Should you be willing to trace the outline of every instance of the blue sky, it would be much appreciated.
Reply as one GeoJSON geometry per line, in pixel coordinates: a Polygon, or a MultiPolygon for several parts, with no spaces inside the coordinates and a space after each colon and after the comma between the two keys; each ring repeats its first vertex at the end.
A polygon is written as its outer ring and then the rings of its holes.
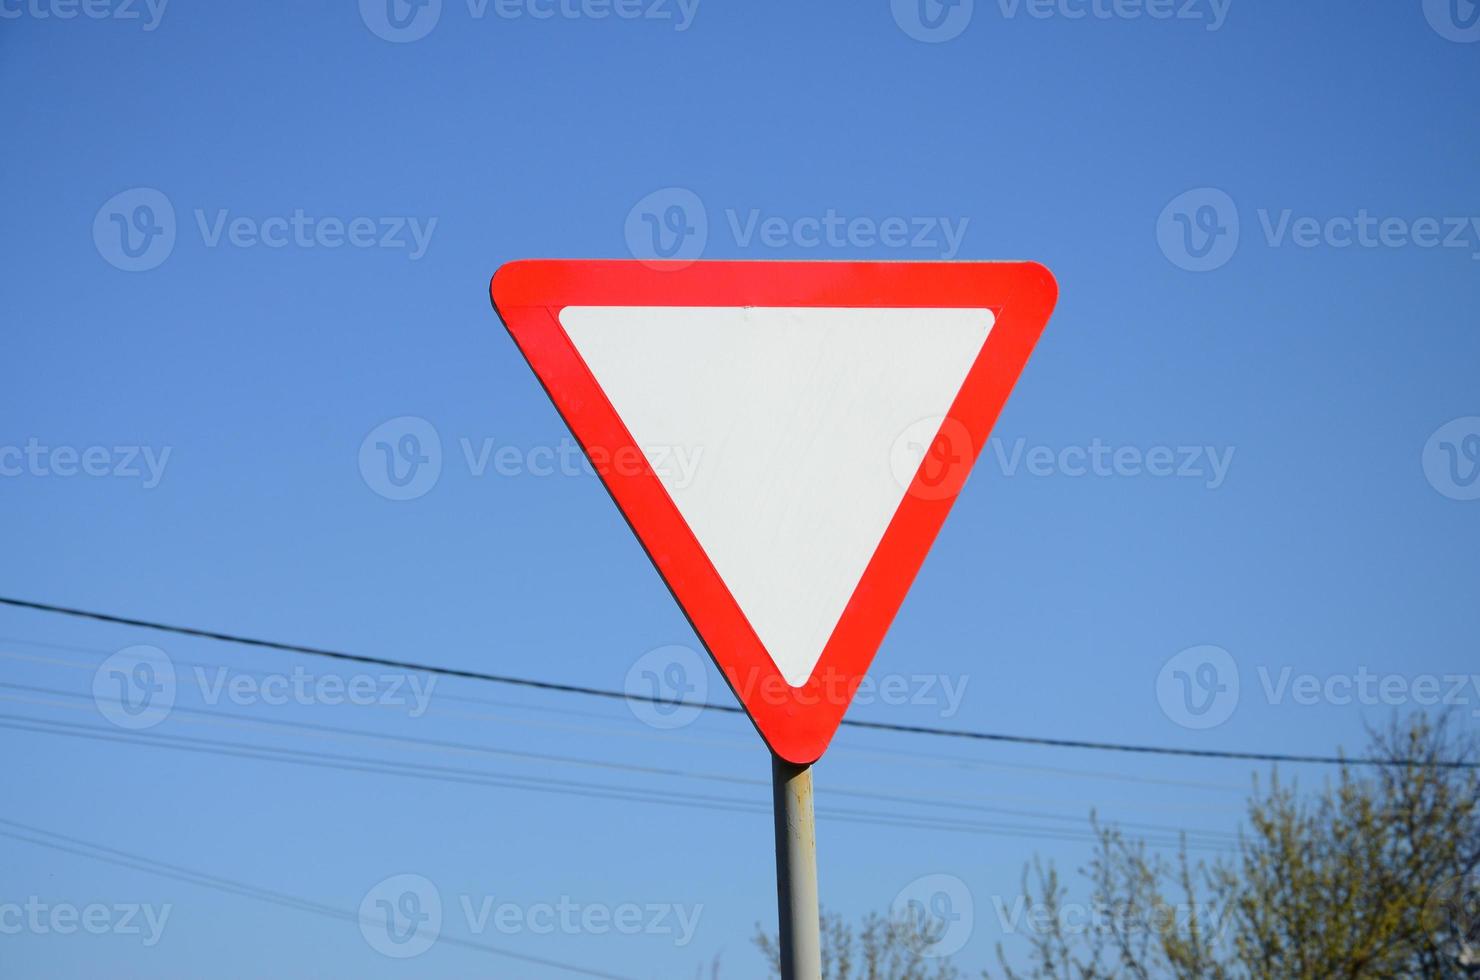
{"type": "MultiPolygon", "coordinates": [[[[1,29],[6,384],[0,394],[0,594],[451,666],[620,690],[645,665],[683,662],[696,640],[596,479],[569,460],[569,435],[488,306],[487,279],[501,262],[523,257],[641,257],[676,205],[684,249],[707,258],[1035,259],[1055,271],[1058,310],[875,663],[912,695],[855,706],[852,717],[1032,735],[1250,751],[1327,753],[1361,745],[1363,724],[1438,698],[1475,726],[1479,462],[1480,138],[1459,107],[1480,78],[1480,34],[1469,3],[1036,2],[745,4],[477,2],[205,5],[3,0],[1,29]],[[410,500],[361,463],[364,445],[413,432],[441,465],[410,500]]],[[[759,975],[750,932],[774,919],[767,756],[743,718],[707,711],[673,729],[625,704],[440,679],[422,710],[395,673],[9,609],[0,611],[7,728],[7,820],[149,859],[131,867],[0,836],[0,958],[16,976],[301,976],[565,975],[552,966],[516,965],[461,941],[623,976],[690,976],[718,955],[723,977],[759,975]],[[413,959],[323,910],[428,909],[428,882],[444,908],[438,939],[413,959]],[[162,650],[110,662],[140,684],[174,673],[174,709],[149,729],[108,707],[109,659],[142,643],[162,650]],[[278,902],[151,873],[166,864],[277,894],[278,902]],[[397,772],[324,768],[324,754],[391,760],[397,772]],[[64,925],[90,907],[100,935],[64,925]],[[356,705],[329,674],[366,686],[356,705]]],[[[1078,866],[1087,814],[1219,840],[1236,829],[1253,766],[844,731],[817,771],[822,896],[848,916],[946,894],[964,966],[992,963],[1021,870],[1034,853],[1078,866]]],[[[709,696],[730,697],[707,667],[709,696]]]]}

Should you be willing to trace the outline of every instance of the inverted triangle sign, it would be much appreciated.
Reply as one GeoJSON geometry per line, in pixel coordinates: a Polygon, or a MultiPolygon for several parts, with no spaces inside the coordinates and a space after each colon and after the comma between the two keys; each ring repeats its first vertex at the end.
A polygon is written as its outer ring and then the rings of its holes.
{"type": "Polygon", "coordinates": [[[506,264],[494,275],[490,293],[496,310],[764,740],[776,754],[793,763],[811,763],[825,751],[1051,312],[1058,292],[1050,272],[1034,263],[674,262],[537,260],[506,264]]]}

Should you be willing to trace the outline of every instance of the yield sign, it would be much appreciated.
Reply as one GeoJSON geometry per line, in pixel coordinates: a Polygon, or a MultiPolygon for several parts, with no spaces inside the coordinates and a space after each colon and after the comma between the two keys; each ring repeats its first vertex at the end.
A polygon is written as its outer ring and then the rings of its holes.
{"type": "Polygon", "coordinates": [[[511,262],[498,270],[491,283],[492,304],[760,733],[774,753],[793,763],[813,763],[828,744],[1052,311],[1058,289],[1049,271],[1034,263],[536,261],[511,262]]]}

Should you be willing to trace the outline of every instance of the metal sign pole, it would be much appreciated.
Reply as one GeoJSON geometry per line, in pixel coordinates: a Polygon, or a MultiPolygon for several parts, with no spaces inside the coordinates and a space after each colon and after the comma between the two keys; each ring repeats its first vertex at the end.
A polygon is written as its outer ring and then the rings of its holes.
{"type": "Polygon", "coordinates": [[[810,765],[795,765],[773,754],[772,763],[781,980],[821,980],[820,925],[812,780],[810,765]]]}

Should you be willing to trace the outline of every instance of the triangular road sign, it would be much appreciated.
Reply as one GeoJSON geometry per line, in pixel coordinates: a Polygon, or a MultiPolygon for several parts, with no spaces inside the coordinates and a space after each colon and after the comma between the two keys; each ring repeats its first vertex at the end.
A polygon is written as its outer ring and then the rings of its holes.
{"type": "Polygon", "coordinates": [[[1049,271],[1034,263],[894,262],[673,262],[537,260],[504,264],[490,283],[495,308],[763,738],[776,754],[793,763],[815,762],[829,742],[1052,311],[1058,289],[1049,271]]]}

